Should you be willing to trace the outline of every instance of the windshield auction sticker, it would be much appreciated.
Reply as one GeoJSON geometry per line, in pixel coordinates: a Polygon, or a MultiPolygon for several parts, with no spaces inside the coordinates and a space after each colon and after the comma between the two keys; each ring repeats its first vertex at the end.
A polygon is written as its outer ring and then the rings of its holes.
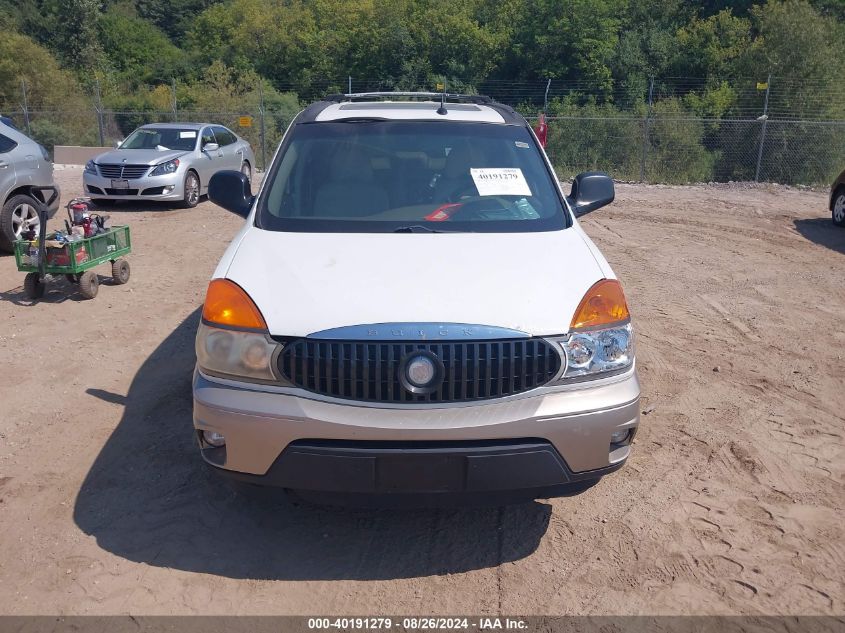
{"type": "Polygon", "coordinates": [[[521,169],[517,168],[470,168],[471,175],[478,192],[479,196],[500,196],[505,195],[532,196],[531,191],[521,169]]]}

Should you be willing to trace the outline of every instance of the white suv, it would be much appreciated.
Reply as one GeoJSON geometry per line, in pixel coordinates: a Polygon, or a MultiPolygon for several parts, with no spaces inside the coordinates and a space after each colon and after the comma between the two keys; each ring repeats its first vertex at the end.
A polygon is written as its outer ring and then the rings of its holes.
{"type": "Polygon", "coordinates": [[[197,339],[197,365],[193,384],[194,422],[203,459],[220,471],[242,481],[282,487],[319,501],[400,501],[426,505],[469,500],[496,502],[560,495],[585,487],[625,463],[639,420],[640,389],[635,370],[632,327],[623,291],[607,262],[574,218],[613,201],[613,182],[603,173],[580,174],[567,197],[562,193],[550,163],[527,122],[512,109],[483,97],[424,93],[375,93],[330,97],[303,110],[289,127],[257,195],[252,196],[247,178],[235,171],[217,173],[210,182],[209,198],[247,220],[221,260],[209,286],[197,339]]]}

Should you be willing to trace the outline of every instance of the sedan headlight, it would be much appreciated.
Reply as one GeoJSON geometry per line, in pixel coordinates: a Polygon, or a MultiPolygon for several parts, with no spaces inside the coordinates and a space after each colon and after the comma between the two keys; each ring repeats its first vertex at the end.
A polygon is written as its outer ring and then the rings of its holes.
{"type": "Polygon", "coordinates": [[[563,378],[598,374],[627,368],[633,363],[634,355],[633,333],[631,324],[627,323],[620,326],[573,333],[568,339],[559,341],[566,355],[567,365],[563,378]]]}
{"type": "Polygon", "coordinates": [[[97,167],[93,159],[86,162],[84,169],[84,172],[89,173],[96,175],[97,173],[97,167]]]}
{"type": "Polygon", "coordinates": [[[171,174],[176,172],[180,163],[179,159],[172,159],[172,160],[162,163],[156,166],[150,174],[151,176],[155,176],[171,174]]]}
{"type": "Polygon", "coordinates": [[[273,370],[273,362],[276,352],[280,345],[268,338],[266,333],[242,331],[220,328],[201,323],[199,327],[196,342],[196,351],[197,361],[200,368],[213,375],[228,376],[238,379],[244,379],[276,382],[277,378],[273,370]]]}

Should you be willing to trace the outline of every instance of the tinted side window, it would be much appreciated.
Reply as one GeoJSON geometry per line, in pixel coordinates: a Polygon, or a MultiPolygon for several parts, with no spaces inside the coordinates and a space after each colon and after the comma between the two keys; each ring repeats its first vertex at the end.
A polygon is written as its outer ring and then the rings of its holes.
{"type": "Polygon", "coordinates": [[[0,153],[6,153],[10,151],[16,147],[17,143],[11,139],[1,134],[0,135],[0,153]]]}
{"type": "Polygon", "coordinates": [[[219,142],[215,138],[215,136],[212,131],[212,128],[207,127],[202,130],[202,146],[204,146],[208,143],[214,143],[219,142]]]}
{"type": "Polygon", "coordinates": [[[214,126],[214,133],[218,143],[222,146],[230,145],[236,141],[234,135],[225,128],[221,126],[214,126]]]}

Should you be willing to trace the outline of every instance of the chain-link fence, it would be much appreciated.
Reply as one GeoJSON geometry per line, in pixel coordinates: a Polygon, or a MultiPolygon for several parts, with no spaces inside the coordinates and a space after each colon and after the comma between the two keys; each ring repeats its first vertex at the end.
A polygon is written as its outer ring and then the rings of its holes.
{"type": "Polygon", "coordinates": [[[643,118],[551,117],[548,122],[547,152],[560,175],[567,178],[586,170],[604,170],[618,180],[681,184],[697,182],[757,181],[822,186],[828,186],[845,167],[845,122],[751,120],[659,117],[643,118]]]}
{"type": "MultiPolygon", "coordinates": [[[[619,180],[670,183],[721,181],[760,181],[821,186],[827,186],[845,166],[845,115],[838,116],[845,94],[821,93],[815,86],[792,87],[769,78],[764,84],[735,80],[731,83],[682,78],[617,82],[609,89],[573,82],[483,82],[477,91],[518,108],[533,123],[540,111],[548,111],[548,153],[562,178],[587,170],[604,170],[619,180]],[[705,101],[709,90],[730,90],[733,105],[720,116],[696,116],[694,104],[705,101]]],[[[111,145],[142,124],[175,121],[210,122],[227,126],[252,143],[260,170],[267,165],[296,109],[288,107],[284,112],[266,104],[260,89],[236,111],[219,112],[179,108],[174,91],[171,110],[113,110],[95,105],[85,110],[41,110],[17,104],[0,112],[12,118],[20,128],[49,148],[55,145],[111,145]]],[[[279,87],[291,93],[296,87],[300,106],[331,92],[421,88],[383,80],[357,81],[320,81],[306,90],[292,85],[279,87]]]]}

